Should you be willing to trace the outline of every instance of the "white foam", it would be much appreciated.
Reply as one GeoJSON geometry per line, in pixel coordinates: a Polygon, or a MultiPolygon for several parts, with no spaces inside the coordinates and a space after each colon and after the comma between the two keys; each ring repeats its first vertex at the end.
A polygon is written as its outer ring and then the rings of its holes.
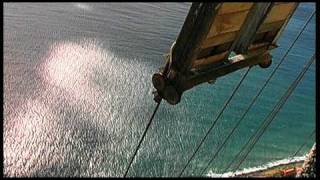
{"type": "Polygon", "coordinates": [[[233,172],[228,172],[221,174],[213,172],[212,170],[208,172],[206,176],[211,177],[232,177],[238,175],[250,173],[258,171],[265,170],[269,168],[281,165],[285,165],[290,163],[302,161],[307,157],[305,156],[298,156],[300,157],[288,158],[272,162],[270,162],[264,165],[256,167],[244,168],[244,169],[233,172]]]}

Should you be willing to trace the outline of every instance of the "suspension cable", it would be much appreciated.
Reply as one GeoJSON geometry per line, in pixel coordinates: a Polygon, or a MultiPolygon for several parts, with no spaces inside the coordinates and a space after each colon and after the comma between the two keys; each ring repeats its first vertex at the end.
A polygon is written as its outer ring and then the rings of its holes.
{"type": "Polygon", "coordinates": [[[160,100],[157,104],[149,121],[147,125],[139,142],[137,147],[136,148],[134,153],[127,168],[125,172],[124,177],[126,177],[129,170],[136,155],[143,141],[148,130],[155,115],[158,109],[162,99],[160,99],[160,100]]]}
{"type": "Polygon", "coordinates": [[[289,161],[291,161],[300,151],[307,143],[309,139],[315,132],[315,130],[313,130],[312,133],[309,134],[309,137],[308,135],[304,142],[296,151],[291,157],[289,161]]]}
{"type": "Polygon", "coordinates": [[[220,151],[221,151],[223,147],[230,138],[233,133],[234,133],[236,129],[244,119],[244,118],[252,107],[255,102],[271,79],[286,57],[296,42],[299,38],[314,15],[315,13],[315,11],[314,11],[302,28],[297,36],[291,45],[287,50],[283,57],[282,57],[280,61],[277,65],[273,70],[266,81],[262,87],[253,99],[248,107],[239,120],[230,132],[227,137],[221,145],[216,152],[213,157],[205,167],[204,170],[202,170],[200,175],[202,175],[213,161],[217,156],[220,151]]]}
{"type": "Polygon", "coordinates": [[[214,127],[216,123],[219,119],[222,114],[227,106],[230,102],[233,97],[237,91],[248,74],[249,70],[250,72],[251,67],[249,67],[246,71],[244,75],[243,75],[241,79],[238,83],[236,87],[233,91],[231,95],[225,103],[223,107],[220,111],[218,115],[211,126],[208,130],[205,135],[201,140],[196,149],[191,156],[182,170],[179,175],[179,178],[182,175],[186,168],[194,157],[207,137],[210,133],[211,131],[214,127]]]}
{"type": "MultiPolygon", "coordinates": [[[[315,55],[313,55],[309,61],[307,63],[303,69],[295,80],[290,86],[283,96],[282,97],[278,102],[272,111],[270,112],[261,125],[257,130],[253,136],[252,135],[249,141],[251,141],[253,138],[253,143],[250,144],[248,148],[248,150],[237,165],[233,168],[233,172],[234,171],[239,168],[249,154],[253,149],[255,145],[264,133],[270,124],[274,119],[276,115],[280,110],[286,102],[289,97],[302,79],[312,63],[313,63],[315,59],[315,55]],[[260,132],[258,131],[261,130],[260,132]]],[[[238,154],[242,153],[244,149],[238,153],[238,154]]]]}

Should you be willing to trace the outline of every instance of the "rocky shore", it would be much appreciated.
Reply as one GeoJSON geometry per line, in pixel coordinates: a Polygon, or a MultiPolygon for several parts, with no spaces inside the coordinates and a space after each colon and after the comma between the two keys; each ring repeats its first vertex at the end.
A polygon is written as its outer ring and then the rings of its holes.
{"type": "MultiPolygon", "coordinates": [[[[298,161],[289,163],[287,164],[283,164],[271,167],[267,169],[257,171],[243,174],[239,174],[234,177],[281,177],[290,175],[285,175],[285,171],[288,170],[297,170],[302,167],[303,161],[302,159],[302,161],[298,161]]],[[[296,173],[292,174],[290,173],[291,176],[294,176],[295,174],[296,173]]]]}
{"type": "Polygon", "coordinates": [[[302,167],[302,171],[298,173],[296,177],[309,178],[309,177],[314,178],[316,177],[316,144],[314,144],[305,161],[302,167]]]}
{"type": "Polygon", "coordinates": [[[246,173],[235,175],[235,177],[287,177],[308,178],[315,178],[316,176],[316,145],[314,144],[312,148],[305,159],[305,160],[298,161],[294,162],[290,162],[286,164],[282,164],[275,166],[262,170],[260,170],[253,172],[246,173]]]}

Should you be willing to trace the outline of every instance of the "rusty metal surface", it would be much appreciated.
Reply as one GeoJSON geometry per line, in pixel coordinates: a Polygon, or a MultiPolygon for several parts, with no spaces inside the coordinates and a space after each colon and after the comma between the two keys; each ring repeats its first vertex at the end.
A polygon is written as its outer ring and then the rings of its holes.
{"type": "Polygon", "coordinates": [[[163,98],[173,105],[179,103],[183,92],[193,87],[205,82],[214,82],[216,78],[223,76],[246,67],[258,65],[263,68],[269,67],[272,61],[269,51],[277,46],[276,41],[295,9],[298,3],[283,3],[279,4],[269,3],[193,3],[191,7],[176,41],[171,47],[166,62],[165,67],[158,73],[154,74],[153,79],[153,83],[156,90],[155,95],[155,99],[163,98]],[[245,57],[239,62],[235,62],[229,57],[231,52],[234,52],[245,57]],[[279,12],[281,8],[285,11],[279,12]]]}

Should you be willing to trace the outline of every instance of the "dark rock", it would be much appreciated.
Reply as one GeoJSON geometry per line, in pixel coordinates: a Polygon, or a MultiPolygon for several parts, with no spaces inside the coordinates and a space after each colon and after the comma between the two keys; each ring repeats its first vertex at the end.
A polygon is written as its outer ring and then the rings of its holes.
{"type": "Polygon", "coordinates": [[[303,170],[301,172],[297,173],[297,176],[295,177],[310,178],[315,178],[316,176],[316,145],[314,144],[307,157],[302,167],[303,170]]]}

